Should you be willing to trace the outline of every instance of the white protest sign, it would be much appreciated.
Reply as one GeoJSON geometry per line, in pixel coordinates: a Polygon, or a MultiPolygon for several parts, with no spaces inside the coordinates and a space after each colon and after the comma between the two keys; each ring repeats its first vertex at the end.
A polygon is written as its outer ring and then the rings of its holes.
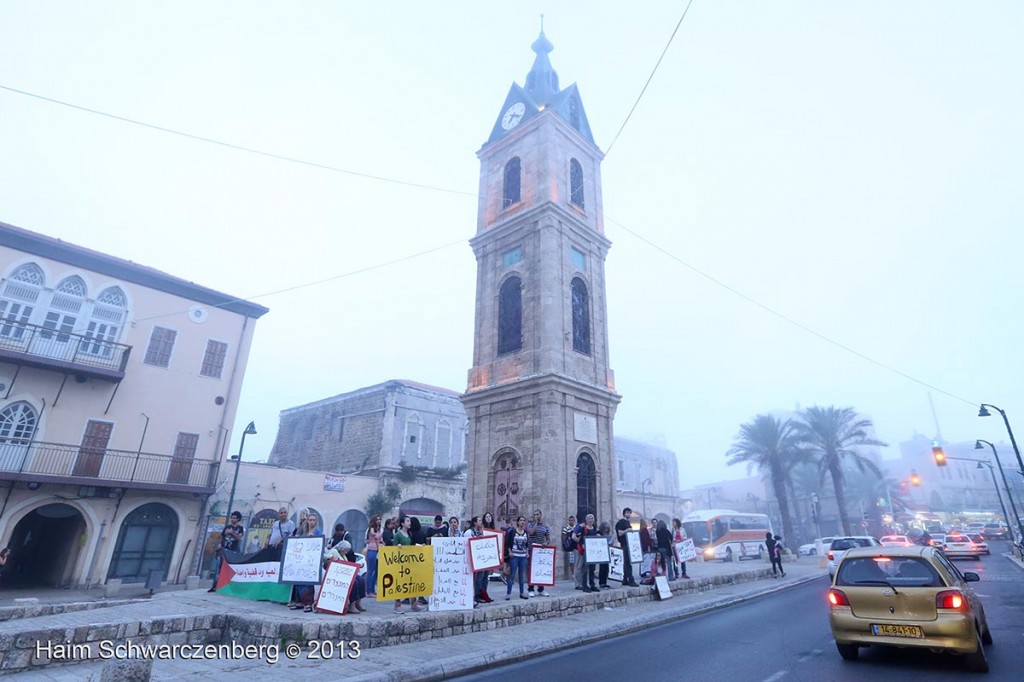
{"type": "Polygon", "coordinates": [[[627,541],[630,558],[632,563],[637,563],[641,561],[643,553],[640,538],[639,532],[635,531],[626,531],[625,536],[627,541]]]}
{"type": "Polygon", "coordinates": [[[529,585],[548,586],[554,587],[555,583],[556,547],[544,545],[533,545],[529,561],[528,580],[529,585]]]}
{"type": "Polygon", "coordinates": [[[341,615],[346,613],[349,598],[351,594],[359,568],[358,564],[345,561],[332,561],[328,564],[315,606],[318,610],[341,615]]]}
{"type": "Polygon", "coordinates": [[[322,576],[322,562],[325,540],[323,536],[310,536],[306,537],[286,537],[282,555],[279,582],[293,584],[320,584],[322,576]]]}
{"type": "Polygon", "coordinates": [[[609,569],[609,579],[615,580],[621,582],[624,580],[624,554],[622,549],[610,546],[609,551],[610,558],[609,569]]]}
{"type": "Polygon", "coordinates": [[[477,571],[493,569],[500,567],[502,562],[500,553],[499,552],[498,537],[494,535],[485,535],[468,539],[469,548],[470,564],[473,571],[477,571]]]}
{"type": "Polygon", "coordinates": [[[504,557],[504,544],[506,537],[504,532],[497,530],[488,529],[484,528],[482,533],[486,536],[495,536],[498,540],[498,553],[499,557],[504,557]]]}
{"type": "Polygon", "coordinates": [[[600,536],[594,537],[584,537],[584,556],[586,564],[606,564],[610,562],[609,546],[606,537],[600,536]]]}
{"type": "Polygon", "coordinates": [[[429,611],[470,610],[475,606],[473,600],[474,594],[473,577],[469,562],[468,551],[468,540],[463,537],[444,537],[436,536],[431,538],[433,553],[434,576],[433,591],[429,598],[429,611]]]}
{"type": "Polygon", "coordinates": [[[655,591],[657,592],[659,600],[665,600],[672,597],[672,591],[666,576],[655,576],[655,591]]]}
{"type": "Polygon", "coordinates": [[[681,562],[695,560],[696,556],[696,552],[694,544],[690,538],[681,542],[674,543],[674,548],[677,560],[681,562]]]}

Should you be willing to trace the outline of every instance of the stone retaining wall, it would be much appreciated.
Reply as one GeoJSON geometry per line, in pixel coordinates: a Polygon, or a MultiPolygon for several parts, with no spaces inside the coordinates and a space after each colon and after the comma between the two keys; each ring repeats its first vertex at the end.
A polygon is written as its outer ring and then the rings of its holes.
{"type": "MultiPolygon", "coordinates": [[[[303,644],[312,640],[358,640],[361,650],[507,627],[542,619],[554,618],[656,600],[651,588],[615,588],[594,593],[584,593],[495,604],[469,611],[433,612],[395,618],[332,617],[300,622],[281,622],[268,613],[266,617],[221,614],[200,616],[174,616],[124,622],[109,622],[76,627],[26,630],[16,635],[0,635],[0,674],[10,674],[52,665],[67,665],[100,658],[100,641],[124,642],[129,640],[136,645],[193,644],[285,645],[293,642],[303,644]],[[48,656],[46,643],[51,644],[48,656]]],[[[739,573],[671,583],[675,596],[707,591],[726,585],[749,582],[771,576],[770,569],[761,568],[739,573]]],[[[27,612],[49,606],[51,613],[61,613],[54,604],[22,608],[27,612]]],[[[93,605],[63,605],[63,612],[77,611],[93,605]]]]}
{"type": "Polygon", "coordinates": [[[38,603],[0,608],[0,622],[22,618],[31,618],[64,613],[69,613],[95,609],[105,608],[133,603],[140,600],[128,599],[118,600],[74,603],[38,603]]]}

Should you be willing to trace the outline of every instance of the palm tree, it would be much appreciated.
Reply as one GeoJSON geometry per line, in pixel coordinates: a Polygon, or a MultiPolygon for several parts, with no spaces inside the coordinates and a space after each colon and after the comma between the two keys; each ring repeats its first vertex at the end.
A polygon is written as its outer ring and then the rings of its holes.
{"type": "Polygon", "coordinates": [[[731,447],[727,453],[729,465],[745,462],[748,466],[748,473],[755,466],[768,472],[781,515],[784,535],[787,540],[795,539],[792,524],[786,487],[786,479],[791,460],[797,457],[799,452],[797,431],[792,420],[780,421],[770,414],[757,415],[751,422],[742,425],[731,447]]]}
{"type": "Polygon", "coordinates": [[[852,532],[847,514],[843,462],[853,462],[859,471],[868,470],[881,478],[881,472],[873,461],[857,452],[856,448],[866,446],[885,447],[886,443],[870,437],[868,432],[874,427],[869,419],[861,419],[853,408],[848,407],[840,408],[811,406],[800,414],[802,421],[796,423],[800,443],[816,452],[822,478],[827,474],[831,476],[843,532],[848,535],[852,532]]]}

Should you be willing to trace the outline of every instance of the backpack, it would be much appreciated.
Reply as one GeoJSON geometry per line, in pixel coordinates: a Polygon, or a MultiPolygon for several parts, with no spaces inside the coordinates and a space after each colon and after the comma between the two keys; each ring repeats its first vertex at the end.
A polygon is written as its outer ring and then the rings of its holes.
{"type": "Polygon", "coordinates": [[[562,542],[562,547],[565,552],[570,552],[576,549],[576,543],[573,539],[571,533],[564,535],[562,542]]]}

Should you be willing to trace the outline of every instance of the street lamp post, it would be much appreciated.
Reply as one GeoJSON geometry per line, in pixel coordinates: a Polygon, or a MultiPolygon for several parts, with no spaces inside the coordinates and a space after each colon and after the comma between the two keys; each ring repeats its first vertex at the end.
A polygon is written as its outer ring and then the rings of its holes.
{"type": "Polygon", "coordinates": [[[257,433],[254,422],[250,422],[243,432],[238,455],[230,458],[235,461],[235,469],[226,512],[225,513],[226,519],[231,513],[235,496],[241,460],[244,448],[246,435],[254,435],[257,433]]]}
{"type": "Polygon", "coordinates": [[[708,499],[708,509],[712,509],[712,492],[714,492],[718,490],[714,487],[710,487],[707,489],[708,499]]]}
{"type": "Polygon", "coordinates": [[[645,489],[646,485],[652,484],[652,480],[649,478],[643,481],[641,485],[642,505],[643,509],[643,513],[644,519],[647,519],[646,500],[645,489]]]}
{"type": "Polygon", "coordinates": [[[981,404],[978,414],[979,417],[986,417],[992,414],[985,408],[992,408],[999,412],[1002,417],[1018,462],[1020,474],[1024,477],[1024,462],[1017,444],[1005,411],[1000,408],[990,404],[981,404]]]}
{"type": "MultiPolygon", "coordinates": [[[[1018,530],[1021,534],[1022,539],[1024,539],[1024,527],[1019,516],[1014,500],[1011,489],[1006,478],[1004,470],[999,459],[997,451],[994,444],[986,440],[976,439],[975,449],[983,449],[983,443],[988,445],[992,451],[994,457],[1002,479],[1018,530]]],[[[1007,523],[1008,530],[1013,528],[1013,527],[1008,518],[1007,523]]]]}

